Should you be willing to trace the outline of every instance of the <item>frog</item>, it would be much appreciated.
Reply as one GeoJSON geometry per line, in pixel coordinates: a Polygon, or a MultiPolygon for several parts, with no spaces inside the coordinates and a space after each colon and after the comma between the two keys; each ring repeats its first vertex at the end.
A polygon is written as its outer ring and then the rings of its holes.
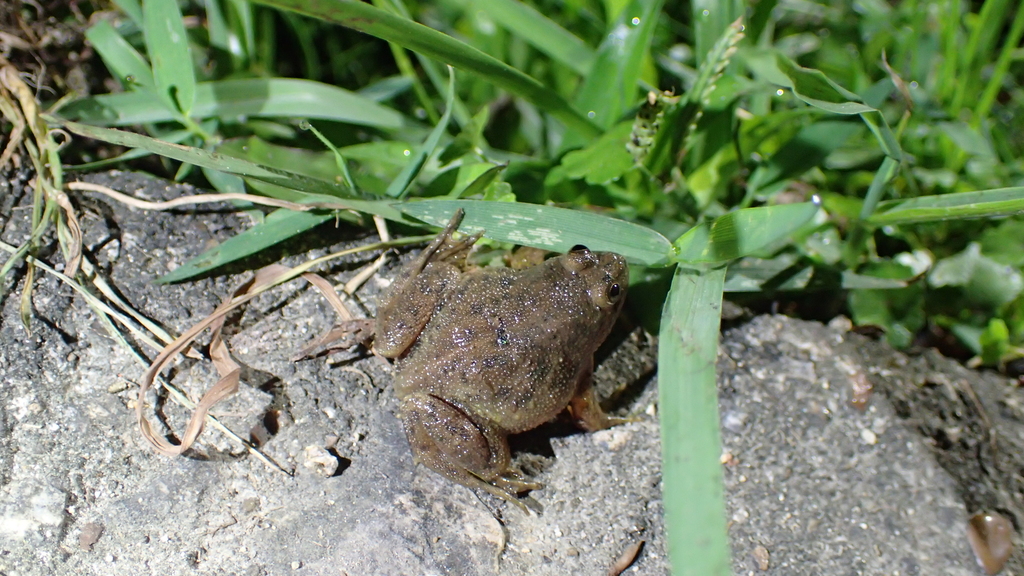
{"type": "Polygon", "coordinates": [[[622,308],[628,286],[628,267],[623,255],[593,251],[582,245],[523,269],[496,267],[474,268],[467,265],[467,256],[483,232],[454,237],[465,213],[460,208],[440,234],[397,275],[379,304],[373,331],[373,352],[394,361],[394,388],[399,404],[398,414],[416,461],[456,483],[485,491],[527,510],[518,495],[544,486],[526,479],[512,466],[508,435],[532,430],[567,410],[578,426],[587,431],[601,430],[631,420],[607,415],[600,406],[592,384],[595,353],[611,331],[622,308]]]}

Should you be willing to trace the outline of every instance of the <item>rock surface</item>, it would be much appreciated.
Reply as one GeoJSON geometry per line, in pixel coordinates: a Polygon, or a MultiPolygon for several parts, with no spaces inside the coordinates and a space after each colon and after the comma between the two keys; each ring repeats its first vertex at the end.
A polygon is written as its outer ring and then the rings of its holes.
{"type": "MultiPolygon", "coordinates": [[[[31,334],[19,323],[17,291],[0,300],[0,575],[221,574],[420,574],[510,575],[601,574],[641,539],[646,544],[627,574],[667,574],[652,342],[639,331],[619,334],[598,356],[597,387],[608,395],[628,382],[631,392],[615,395],[639,421],[590,435],[559,421],[516,439],[521,467],[546,486],[529,497],[541,513],[527,515],[501,501],[449,483],[413,463],[397,418],[387,365],[372,356],[347,362],[288,361],[292,354],[332,324],[334,314],[319,295],[297,280],[257,299],[236,320],[229,346],[244,370],[242,391],[213,411],[240,436],[262,438],[264,452],[293,477],[262,463],[216,429],[207,427],[197,450],[176,459],[155,454],[139,436],[132,409],[142,365],[114,340],[85,301],[49,274],[37,275],[31,334]]],[[[1014,474],[995,475],[984,470],[1013,470],[1012,453],[1021,454],[1023,394],[996,376],[975,373],[931,354],[911,358],[849,332],[840,321],[827,326],[780,317],[762,317],[724,332],[718,368],[729,519],[736,574],[806,574],[981,574],[964,537],[968,510],[997,509],[1013,517],[1021,495],[1014,474]],[[875,387],[863,410],[851,404],[853,385],[875,387]],[[987,426],[998,428],[1003,449],[991,452],[987,426]]],[[[209,313],[240,281],[237,276],[215,276],[180,285],[154,285],[152,280],[247,226],[244,216],[213,209],[167,213],[139,212],[91,193],[79,197],[89,249],[104,276],[133,307],[177,334],[209,313]]],[[[117,172],[86,177],[140,197],[167,198],[191,192],[188,188],[117,172]]],[[[0,239],[17,245],[27,234],[26,193],[0,189],[0,239]]],[[[217,378],[205,361],[181,360],[164,374],[195,399],[217,378]]],[[[163,396],[150,395],[157,408],[151,419],[181,431],[188,413],[163,396]]],[[[366,242],[325,225],[305,240],[333,249],[366,242]]],[[[335,281],[344,281],[371,256],[354,256],[320,272],[335,281]]],[[[359,292],[369,313],[396,262],[359,292]]],[[[23,268],[4,284],[9,289],[24,278],[23,268]]],[[[307,248],[294,243],[286,249],[299,255],[307,248]]],[[[1009,569],[1021,574],[1018,552],[1009,569]]]]}

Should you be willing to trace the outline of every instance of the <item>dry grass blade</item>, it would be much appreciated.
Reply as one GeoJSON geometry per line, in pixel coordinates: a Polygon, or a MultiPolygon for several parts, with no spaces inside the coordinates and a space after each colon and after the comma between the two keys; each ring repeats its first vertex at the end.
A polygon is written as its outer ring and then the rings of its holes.
{"type": "Polygon", "coordinates": [[[132,207],[144,210],[165,210],[182,206],[209,203],[226,202],[232,200],[239,200],[257,204],[287,209],[295,211],[308,211],[318,206],[300,204],[261,196],[239,193],[198,194],[157,202],[142,200],[101,185],[84,182],[70,182],[67,187],[73,190],[90,191],[101,193],[132,207]]]}
{"type": "Polygon", "coordinates": [[[208,413],[212,406],[234,393],[238,388],[239,372],[238,365],[231,360],[221,339],[220,333],[226,314],[246,303],[288,275],[291,269],[280,265],[271,265],[258,271],[252,279],[241,286],[231,297],[226,299],[209,315],[164,348],[141,378],[136,407],[136,418],[143,437],[160,453],[171,456],[181,454],[192,445],[201,433],[208,413]],[[189,346],[199,334],[208,328],[212,328],[211,355],[222,378],[202,396],[191,417],[179,444],[173,444],[156,434],[144,413],[146,394],[157,376],[172,358],[189,346]]]}

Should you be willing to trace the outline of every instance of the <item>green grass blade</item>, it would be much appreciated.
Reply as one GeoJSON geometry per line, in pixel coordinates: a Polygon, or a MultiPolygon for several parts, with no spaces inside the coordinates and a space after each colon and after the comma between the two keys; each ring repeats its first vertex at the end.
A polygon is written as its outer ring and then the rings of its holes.
{"type": "Polygon", "coordinates": [[[133,84],[150,89],[155,89],[155,81],[148,63],[143,56],[120,35],[108,21],[101,20],[86,31],[86,37],[96,50],[109,70],[123,86],[133,84]]]}
{"type": "Polygon", "coordinates": [[[896,176],[900,164],[891,157],[886,157],[877,171],[874,176],[865,198],[860,215],[860,219],[866,219],[874,212],[879,202],[887,184],[896,176]]]}
{"type": "Polygon", "coordinates": [[[182,281],[210,271],[218,267],[251,255],[308,230],[334,217],[330,212],[299,212],[283,209],[278,209],[268,215],[264,222],[230,238],[165,275],[157,279],[156,283],[170,283],[182,281]]]}
{"type": "Polygon", "coordinates": [[[727,576],[731,574],[729,543],[726,526],[716,376],[716,363],[725,268],[697,269],[680,266],[675,272],[664,310],[659,334],[658,381],[663,473],[663,494],[669,559],[675,576],[727,576]]]}
{"type": "Polygon", "coordinates": [[[51,116],[46,119],[53,124],[62,125],[75,134],[133,148],[141,148],[166,157],[204,167],[223,171],[310,193],[317,193],[330,195],[336,198],[353,198],[356,192],[338,184],[308,177],[297,173],[256,164],[242,159],[231,157],[197,148],[166,142],[139,134],[65,121],[51,116]]]}
{"type": "Polygon", "coordinates": [[[112,3],[119,7],[131,20],[141,27],[143,23],[143,16],[141,6],[138,0],[112,0],[112,3]]]}
{"type": "Polygon", "coordinates": [[[196,81],[183,18],[176,0],[146,0],[143,12],[143,27],[146,46],[153,68],[153,74],[159,96],[172,108],[189,117],[194,102],[196,81]]]}
{"type": "Polygon", "coordinates": [[[691,4],[691,11],[695,40],[695,50],[698,64],[703,64],[708,53],[730,25],[745,14],[745,9],[742,0],[694,0],[691,4]]]}
{"type": "Polygon", "coordinates": [[[478,9],[489,15],[496,23],[523,39],[548,56],[584,76],[588,76],[595,59],[594,51],[575,35],[560,26],[529,5],[513,0],[487,0],[470,5],[474,9],[478,9]]]}
{"type": "MultiPolygon", "coordinates": [[[[340,88],[309,80],[277,78],[271,79],[253,78],[199,83],[196,87],[192,116],[196,118],[276,117],[305,118],[329,120],[386,129],[402,128],[404,121],[400,114],[367,98],[340,88]]],[[[136,92],[96,96],[73,102],[61,109],[61,115],[73,120],[104,126],[117,126],[174,121],[177,117],[148,94],[136,92]]]]}
{"type": "Polygon", "coordinates": [[[454,105],[455,93],[455,77],[454,68],[448,66],[449,78],[445,113],[424,142],[419,148],[402,171],[389,185],[386,191],[387,195],[394,198],[403,197],[408,194],[409,187],[418,175],[429,156],[433,153],[446,130],[450,121],[454,105]]]}
{"type": "MultiPolygon", "coordinates": [[[[591,72],[586,78],[576,99],[576,107],[583,111],[600,127],[608,128],[638,102],[637,82],[640,76],[642,60],[649,51],[651,41],[663,0],[633,0],[621,13],[599,48],[591,72]]],[[[593,137],[587,134],[579,134],[585,139],[593,137]]]]}
{"type": "Polygon", "coordinates": [[[556,93],[535,79],[466,44],[447,35],[412,21],[384,11],[362,2],[349,1],[319,2],[311,0],[259,0],[260,4],[297,12],[348,27],[388,41],[471,73],[536,105],[564,123],[569,128],[589,137],[599,136],[599,129],[556,93]]]}
{"type": "Polygon", "coordinates": [[[467,200],[425,200],[402,204],[399,210],[413,217],[438,226],[446,224],[459,207],[467,212],[459,230],[469,233],[483,230],[488,238],[565,253],[575,244],[583,244],[596,251],[611,251],[621,254],[632,263],[652,266],[667,265],[673,251],[670,242],[655,231],[640,225],[593,213],[548,206],[509,202],[494,202],[467,200]]]}
{"type": "Polygon", "coordinates": [[[736,210],[692,228],[675,241],[677,261],[692,263],[709,263],[726,262],[761,250],[790,234],[811,220],[820,208],[819,201],[736,210]]]}
{"type": "Polygon", "coordinates": [[[868,223],[876,225],[906,224],[910,223],[990,217],[1024,214],[1024,187],[1010,187],[997,189],[927,196],[904,200],[892,200],[879,203],[876,212],[867,219],[868,223]]]}

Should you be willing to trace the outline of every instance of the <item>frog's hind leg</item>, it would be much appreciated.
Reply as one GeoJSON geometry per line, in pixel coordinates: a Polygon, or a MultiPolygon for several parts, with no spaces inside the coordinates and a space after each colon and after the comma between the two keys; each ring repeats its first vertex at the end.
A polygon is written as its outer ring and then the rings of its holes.
{"type": "Polygon", "coordinates": [[[496,428],[478,418],[472,419],[462,409],[431,394],[415,393],[402,400],[400,414],[415,460],[453,481],[472,488],[479,488],[515,504],[525,510],[525,505],[516,498],[516,493],[541,488],[540,484],[525,481],[510,468],[510,454],[506,436],[496,428]]]}

